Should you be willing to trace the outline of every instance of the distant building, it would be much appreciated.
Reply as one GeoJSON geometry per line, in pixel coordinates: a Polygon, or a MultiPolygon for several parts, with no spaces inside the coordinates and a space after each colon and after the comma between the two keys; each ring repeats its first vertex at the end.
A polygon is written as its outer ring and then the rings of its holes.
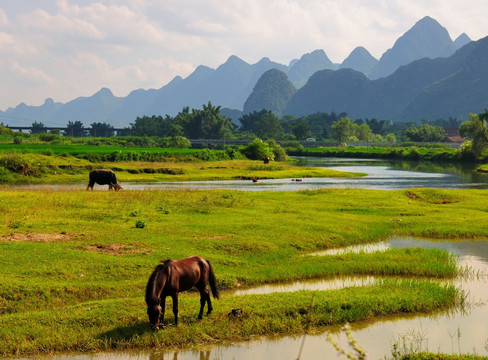
{"type": "Polygon", "coordinates": [[[457,143],[462,143],[467,140],[463,138],[459,135],[459,128],[446,128],[445,130],[447,135],[446,136],[446,142],[457,143]]]}

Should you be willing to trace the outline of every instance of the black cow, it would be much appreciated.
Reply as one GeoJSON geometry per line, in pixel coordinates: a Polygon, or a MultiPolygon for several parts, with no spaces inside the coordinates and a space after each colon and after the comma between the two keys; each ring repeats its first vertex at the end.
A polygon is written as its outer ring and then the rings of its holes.
{"type": "Polygon", "coordinates": [[[117,178],[115,174],[112,170],[98,169],[100,170],[94,170],[89,173],[89,182],[87,188],[93,190],[94,184],[96,183],[100,185],[109,185],[109,191],[113,190],[117,191],[123,188],[118,183],[117,178]]]}
{"type": "Polygon", "coordinates": [[[270,161],[270,157],[266,156],[263,160],[264,165],[265,164],[269,164],[270,161]]]}

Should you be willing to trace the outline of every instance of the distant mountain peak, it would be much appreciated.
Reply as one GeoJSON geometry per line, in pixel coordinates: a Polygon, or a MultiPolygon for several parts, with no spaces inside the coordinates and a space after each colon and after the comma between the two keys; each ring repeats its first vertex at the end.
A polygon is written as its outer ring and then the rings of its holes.
{"type": "Polygon", "coordinates": [[[341,69],[345,68],[349,68],[363,73],[367,76],[378,62],[378,60],[371,55],[368,50],[361,46],[354,49],[350,54],[343,62],[340,66],[341,69]]]}
{"type": "Polygon", "coordinates": [[[454,42],[454,46],[455,45],[457,49],[459,49],[465,45],[472,41],[469,36],[465,33],[463,33],[457,37],[454,42]]]}
{"type": "Polygon", "coordinates": [[[43,105],[46,106],[54,106],[54,100],[52,98],[49,98],[45,99],[45,101],[43,105]]]}
{"type": "Polygon", "coordinates": [[[379,62],[372,71],[370,77],[373,79],[388,76],[401,66],[425,57],[433,59],[440,57],[447,57],[453,54],[457,50],[447,30],[443,27],[433,18],[426,16],[420,20],[395,42],[394,46],[383,54],[379,62]]]}
{"type": "Polygon", "coordinates": [[[300,87],[304,85],[306,81],[311,75],[317,71],[321,70],[330,69],[336,69],[336,65],[328,58],[324,50],[320,49],[316,49],[310,53],[303,54],[301,58],[290,67],[288,75],[289,79],[296,87],[300,87]]]}
{"type": "Polygon", "coordinates": [[[219,67],[225,66],[230,66],[228,65],[235,66],[249,65],[249,64],[237,56],[235,55],[231,55],[224,64],[223,64],[219,67]]]}
{"type": "Polygon", "coordinates": [[[102,87],[98,92],[93,95],[95,96],[112,97],[114,97],[114,95],[110,89],[106,87],[102,87]]]}

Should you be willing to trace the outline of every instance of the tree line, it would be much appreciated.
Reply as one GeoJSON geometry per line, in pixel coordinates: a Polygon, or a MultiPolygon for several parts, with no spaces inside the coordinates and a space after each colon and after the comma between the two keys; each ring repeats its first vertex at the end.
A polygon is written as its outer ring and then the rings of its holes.
{"type": "MultiPolygon", "coordinates": [[[[209,102],[200,109],[192,109],[185,107],[174,117],[168,115],[162,116],[158,115],[137,117],[120,135],[198,139],[248,139],[303,140],[311,138],[324,141],[333,140],[340,144],[357,141],[372,143],[392,144],[398,141],[431,142],[442,142],[446,137],[445,128],[458,128],[461,123],[456,119],[452,118],[445,120],[440,119],[431,122],[423,121],[421,125],[410,123],[394,123],[389,120],[367,119],[350,119],[346,113],[317,113],[297,118],[287,115],[280,118],[270,111],[265,109],[242,115],[239,119],[240,126],[235,125],[230,118],[221,114],[221,106],[215,106],[209,102]]],[[[69,121],[63,135],[77,137],[83,136],[104,137],[112,137],[115,131],[113,126],[107,123],[95,122],[90,125],[90,129],[86,129],[81,121],[69,121]]],[[[45,126],[39,122],[33,122],[31,133],[38,133],[47,132],[45,126]]]]}

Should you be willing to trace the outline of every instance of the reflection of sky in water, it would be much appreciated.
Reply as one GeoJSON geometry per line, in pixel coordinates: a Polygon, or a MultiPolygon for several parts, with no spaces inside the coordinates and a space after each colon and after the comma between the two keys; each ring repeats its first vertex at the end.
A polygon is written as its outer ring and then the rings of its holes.
{"type": "MultiPolygon", "coordinates": [[[[205,181],[173,182],[135,183],[123,182],[123,188],[127,190],[160,190],[183,189],[200,189],[204,190],[219,189],[254,191],[293,191],[324,188],[355,188],[393,190],[420,187],[458,189],[467,189],[471,188],[488,189],[488,175],[478,173],[470,169],[465,169],[448,165],[430,165],[422,163],[388,162],[381,160],[358,159],[316,158],[301,158],[299,164],[306,166],[334,169],[334,170],[368,174],[364,177],[352,178],[304,178],[298,182],[287,179],[278,179],[260,180],[255,183],[249,180],[205,181]]],[[[11,188],[63,190],[85,189],[87,184],[77,184],[75,185],[30,185],[7,187],[11,188]]],[[[95,190],[107,190],[107,186],[101,186],[96,185],[95,190]]]]}
{"type": "MultiPolygon", "coordinates": [[[[455,353],[474,353],[486,356],[488,351],[485,347],[488,340],[488,283],[487,278],[488,256],[488,241],[427,241],[408,238],[395,238],[387,242],[351,247],[344,250],[330,250],[319,255],[323,256],[332,255],[345,251],[365,252],[384,251],[388,248],[402,248],[416,246],[445,249],[459,256],[460,265],[469,265],[473,271],[485,275],[455,280],[455,284],[469,292],[468,305],[464,311],[455,310],[438,314],[378,319],[374,322],[357,323],[352,326],[353,335],[363,347],[368,350],[371,359],[379,359],[391,355],[392,344],[403,339],[423,338],[422,349],[434,352],[455,353]],[[457,335],[460,331],[459,348],[457,335]]],[[[265,338],[261,340],[230,345],[218,345],[210,347],[203,347],[193,351],[189,350],[176,352],[166,351],[113,353],[73,356],[57,356],[50,359],[89,360],[207,360],[240,359],[245,360],[296,359],[302,340],[302,336],[294,337],[265,338]]],[[[324,359],[337,358],[337,352],[325,339],[325,335],[307,335],[301,359],[324,359]]],[[[347,286],[365,286],[375,281],[374,277],[349,277],[343,279],[327,281],[319,281],[297,282],[290,285],[295,290],[307,289],[314,290],[336,288],[347,286]]],[[[283,284],[276,287],[268,286],[252,288],[258,292],[280,291],[278,287],[284,288],[283,284]]],[[[343,335],[339,335],[340,342],[345,346],[347,342],[343,335]]]]}

